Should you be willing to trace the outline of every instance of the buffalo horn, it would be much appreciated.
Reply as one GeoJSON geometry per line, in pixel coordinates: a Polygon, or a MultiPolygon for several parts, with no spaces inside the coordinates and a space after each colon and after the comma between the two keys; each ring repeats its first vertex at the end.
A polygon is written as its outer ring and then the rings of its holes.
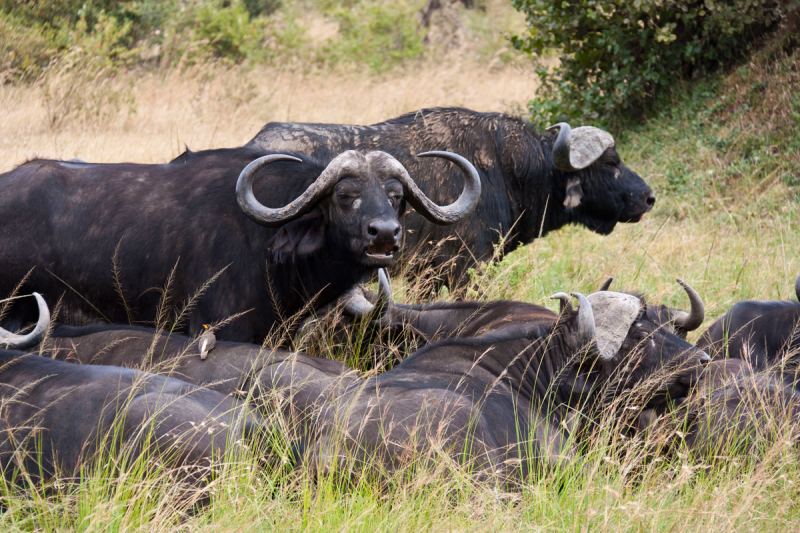
{"type": "Polygon", "coordinates": [[[558,292],[550,297],[550,299],[556,299],[560,300],[560,305],[559,314],[564,314],[565,310],[569,312],[573,310],[570,296],[563,292],[558,292]]]}
{"type": "Polygon", "coordinates": [[[584,126],[572,130],[568,123],[562,122],[546,128],[548,132],[558,127],[559,132],[552,150],[552,158],[554,167],[563,172],[574,172],[584,169],[592,164],[609,148],[615,146],[615,142],[611,134],[598,128],[590,126],[584,126]]]}
{"type": "Polygon", "coordinates": [[[439,157],[447,160],[459,167],[465,177],[465,184],[461,194],[455,202],[447,206],[439,206],[428,198],[419,188],[403,166],[399,178],[404,187],[405,198],[414,209],[427,219],[439,225],[451,225],[460,221],[472,212],[479,202],[481,195],[481,183],[479,174],[473,165],[466,159],[460,155],[444,151],[431,151],[418,154],[417,157],[439,157]]]}
{"type": "Polygon", "coordinates": [[[795,290],[798,301],[800,301],[800,276],[797,277],[795,284],[795,290]]]}
{"type": "Polygon", "coordinates": [[[31,294],[36,298],[39,310],[39,319],[34,329],[30,332],[24,335],[19,335],[11,333],[0,327],[0,346],[4,346],[8,349],[26,349],[39,343],[48,329],[50,320],[50,314],[49,309],[43,297],[39,294],[35,292],[31,294]]]}
{"type": "Polygon", "coordinates": [[[675,279],[681,285],[688,295],[691,305],[690,312],[681,311],[677,313],[673,322],[675,326],[685,332],[696,330],[702,323],[704,319],[704,305],[701,297],[691,286],[680,278],[675,279]]]}
{"type": "Polygon", "coordinates": [[[364,317],[375,315],[383,316],[386,312],[391,304],[392,288],[390,279],[384,268],[378,269],[379,286],[377,302],[373,304],[367,300],[359,290],[355,287],[349,291],[346,295],[348,299],[344,307],[345,311],[350,315],[364,317]]]}
{"type": "Polygon", "coordinates": [[[592,351],[596,352],[596,329],[593,311],[591,304],[587,298],[582,293],[573,292],[569,293],[579,301],[578,318],[578,339],[579,343],[582,347],[586,346],[590,346],[592,351]]]}
{"type": "Polygon", "coordinates": [[[614,277],[608,277],[603,283],[600,287],[598,292],[607,291],[608,291],[614,279],[614,277]]]}
{"type": "Polygon", "coordinates": [[[352,157],[353,151],[347,151],[334,158],[313,183],[297,198],[286,206],[279,208],[269,208],[260,203],[253,194],[253,183],[256,172],[267,164],[277,161],[286,161],[303,162],[298,158],[283,154],[274,154],[261,157],[248,164],[241,172],[236,185],[236,193],[239,204],[248,217],[260,224],[269,227],[277,227],[289,222],[301,216],[310,209],[321,198],[329,193],[338,180],[340,172],[345,162],[352,157]]]}
{"type": "Polygon", "coordinates": [[[383,316],[388,310],[392,302],[391,300],[392,296],[392,287],[390,278],[385,268],[380,268],[378,271],[378,298],[375,305],[375,309],[377,309],[380,316],[383,316]]]}

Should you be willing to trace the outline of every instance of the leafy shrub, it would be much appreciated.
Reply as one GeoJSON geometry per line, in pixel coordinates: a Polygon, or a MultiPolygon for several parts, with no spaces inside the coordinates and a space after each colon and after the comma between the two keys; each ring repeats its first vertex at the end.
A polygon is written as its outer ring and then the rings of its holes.
{"type": "Polygon", "coordinates": [[[528,32],[522,37],[516,36],[511,39],[517,48],[537,55],[550,48],[561,51],[561,65],[555,69],[540,67],[537,71],[542,83],[539,95],[530,105],[536,122],[553,122],[563,118],[574,118],[611,125],[620,120],[639,116],[661,91],[677,79],[702,75],[744,55],[755,38],[775,25],[789,11],[797,8],[796,0],[781,6],[777,0],[733,0],[726,2],[711,0],[584,0],[577,2],[558,0],[512,0],[513,6],[527,16],[528,32]]]}
{"type": "Polygon", "coordinates": [[[49,63],[55,52],[48,32],[36,26],[32,27],[26,24],[17,17],[0,12],[0,83],[11,77],[20,77],[49,63]]]}
{"type": "Polygon", "coordinates": [[[323,50],[322,58],[343,61],[356,59],[368,65],[375,71],[381,71],[393,67],[405,59],[419,57],[424,51],[423,39],[426,31],[418,23],[416,15],[421,6],[421,2],[402,0],[365,0],[355,3],[351,6],[343,5],[332,10],[331,16],[339,25],[339,38],[329,43],[323,50]]]}
{"type": "Polygon", "coordinates": [[[221,6],[210,3],[203,5],[197,12],[195,16],[195,28],[196,36],[203,40],[207,48],[217,56],[229,58],[237,61],[256,55],[260,52],[264,32],[263,25],[251,20],[249,12],[243,2],[230,2],[225,5],[221,6]]]}
{"type": "Polygon", "coordinates": [[[235,62],[277,62],[284,66],[305,59],[317,64],[367,65],[372,71],[383,71],[424,53],[426,29],[419,24],[418,12],[424,0],[324,0],[311,4],[304,0],[47,0],[0,0],[0,83],[16,79],[38,79],[51,64],[59,69],[78,64],[73,59],[95,57],[103,66],[140,64],[148,67],[192,64],[212,57],[235,62]],[[310,9],[336,25],[336,36],[329,39],[319,38],[312,45],[302,20],[310,9]]]}
{"type": "Polygon", "coordinates": [[[262,15],[270,15],[280,8],[282,3],[281,0],[244,0],[245,7],[252,18],[262,15]]]}

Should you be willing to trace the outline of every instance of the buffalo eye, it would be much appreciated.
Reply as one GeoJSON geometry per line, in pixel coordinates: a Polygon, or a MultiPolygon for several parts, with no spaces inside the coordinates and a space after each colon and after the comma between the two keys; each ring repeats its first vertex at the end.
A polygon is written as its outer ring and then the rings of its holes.
{"type": "Polygon", "coordinates": [[[396,209],[400,203],[403,199],[404,193],[402,185],[397,180],[393,179],[387,182],[384,186],[387,196],[392,207],[396,209]]]}

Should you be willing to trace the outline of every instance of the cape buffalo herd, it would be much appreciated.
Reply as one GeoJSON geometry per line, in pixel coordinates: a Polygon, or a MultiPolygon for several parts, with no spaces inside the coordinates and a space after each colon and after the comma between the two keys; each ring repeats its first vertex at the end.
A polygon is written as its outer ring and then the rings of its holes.
{"type": "MultiPolygon", "coordinates": [[[[688,298],[688,311],[648,302],[643,294],[611,291],[611,277],[593,294],[557,292],[558,312],[530,302],[469,300],[441,303],[395,304],[387,270],[414,251],[427,256],[408,272],[425,277],[437,267],[452,265],[439,279],[455,290],[465,286],[470,268],[568,224],[580,224],[600,234],[610,234],[618,222],[638,222],[655,204],[654,192],[620,160],[612,135],[598,128],[560,123],[540,133],[515,116],[433,107],[370,126],[269,123],[245,147],[184,153],[167,164],[110,164],[34,159],[0,176],[0,352],[0,468],[7,487],[85,477],[140,460],[145,468],[164,471],[199,504],[209,501],[218,467],[238,453],[252,453],[261,461],[326,474],[393,476],[410,465],[432,466],[441,462],[466,468],[475,478],[512,488],[554,465],[577,465],[587,446],[605,437],[596,429],[609,419],[620,422],[614,438],[639,439],[666,428],[658,453],[694,453],[713,462],[729,444],[746,452],[778,438],[782,424],[797,424],[800,408],[800,302],[737,302],[692,344],[687,339],[707,318],[703,298],[686,281],[676,279],[688,298]],[[352,369],[328,346],[324,358],[294,349],[327,316],[339,321],[324,333],[364,331],[412,336],[418,341],[395,351],[394,364],[352,369]],[[376,272],[379,281],[377,294],[361,286],[376,272]]],[[[794,288],[800,301],[800,276],[794,288]]]]}

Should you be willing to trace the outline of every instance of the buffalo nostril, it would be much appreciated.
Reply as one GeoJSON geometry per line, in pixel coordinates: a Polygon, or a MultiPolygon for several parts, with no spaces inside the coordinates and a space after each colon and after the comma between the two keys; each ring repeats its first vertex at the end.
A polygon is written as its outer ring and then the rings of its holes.
{"type": "Polygon", "coordinates": [[[711,358],[707,353],[703,352],[699,359],[700,364],[705,365],[709,364],[711,362],[711,358]]]}
{"type": "Polygon", "coordinates": [[[389,220],[378,220],[370,223],[367,228],[367,234],[370,239],[374,241],[381,242],[390,243],[395,241],[401,233],[402,229],[401,225],[397,221],[389,220]]]}
{"type": "Polygon", "coordinates": [[[648,208],[652,208],[654,206],[656,199],[655,195],[651,192],[648,196],[646,200],[647,206],[648,204],[648,208]]]}

